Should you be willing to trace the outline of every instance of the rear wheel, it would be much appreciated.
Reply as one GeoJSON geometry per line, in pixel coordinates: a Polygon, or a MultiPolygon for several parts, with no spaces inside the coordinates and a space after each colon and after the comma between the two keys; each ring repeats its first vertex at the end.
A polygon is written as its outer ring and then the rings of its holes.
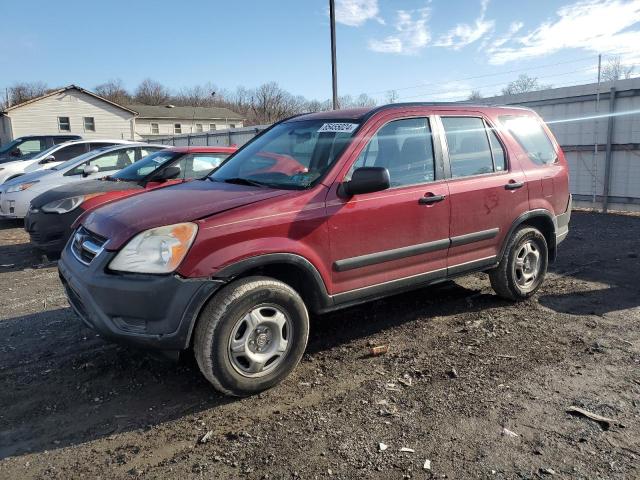
{"type": "Polygon", "coordinates": [[[249,277],[228,285],[218,293],[200,315],[194,336],[194,352],[200,370],[216,389],[228,395],[243,396],[254,394],[274,386],[283,380],[295,367],[303,355],[307,343],[309,324],[308,314],[304,302],[292,288],[282,282],[266,277],[249,277]]]}
{"type": "Polygon", "coordinates": [[[548,249],[546,239],[540,231],[532,227],[521,227],[513,235],[509,241],[502,259],[498,267],[489,273],[492,287],[499,296],[512,300],[519,300],[528,298],[536,292],[542,283],[546,274],[548,262],[548,249]]]}

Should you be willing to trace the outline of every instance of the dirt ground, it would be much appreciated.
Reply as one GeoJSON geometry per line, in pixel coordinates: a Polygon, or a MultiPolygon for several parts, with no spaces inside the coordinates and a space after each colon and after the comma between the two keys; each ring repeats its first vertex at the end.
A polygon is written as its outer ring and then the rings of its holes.
{"type": "Polygon", "coordinates": [[[258,396],[241,400],[221,397],[203,380],[193,362],[169,363],[130,348],[107,343],[81,325],[67,305],[54,265],[31,251],[25,233],[13,222],[0,226],[0,478],[131,478],[166,479],[213,478],[279,479],[284,478],[492,478],[640,478],[640,217],[574,213],[571,233],[538,296],[522,304],[510,304],[495,297],[484,273],[313,319],[309,348],[302,363],[282,385],[258,396]],[[573,405],[613,420],[608,425],[566,412],[573,405]],[[388,345],[389,354],[368,357],[369,345],[388,345]],[[211,430],[207,443],[198,440],[211,430]]]}

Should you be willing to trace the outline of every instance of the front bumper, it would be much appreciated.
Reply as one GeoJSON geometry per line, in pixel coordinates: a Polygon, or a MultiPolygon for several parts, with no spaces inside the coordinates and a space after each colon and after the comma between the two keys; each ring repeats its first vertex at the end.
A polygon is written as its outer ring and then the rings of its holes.
{"type": "Polygon", "coordinates": [[[5,218],[23,218],[26,216],[29,204],[24,202],[18,194],[2,192],[0,195],[0,217],[5,218]]]}
{"type": "Polygon", "coordinates": [[[167,350],[182,350],[189,347],[191,333],[198,315],[205,303],[225,282],[219,280],[201,279],[184,279],[176,275],[157,275],[112,273],[106,268],[116,253],[103,251],[87,266],[76,259],[69,243],[64,249],[58,265],[60,278],[64,286],[70,305],[83,322],[106,338],[148,348],[167,350]]]}
{"type": "Polygon", "coordinates": [[[64,214],[46,213],[39,210],[30,210],[27,214],[24,220],[24,230],[29,233],[31,243],[37,248],[52,254],[60,254],[72,233],[71,227],[75,220],[85,211],[80,208],[76,209],[64,214]]]}

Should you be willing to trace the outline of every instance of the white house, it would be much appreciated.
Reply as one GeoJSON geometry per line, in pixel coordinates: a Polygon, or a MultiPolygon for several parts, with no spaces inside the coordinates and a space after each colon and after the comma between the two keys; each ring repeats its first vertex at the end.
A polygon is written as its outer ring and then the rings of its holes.
{"type": "Polygon", "coordinates": [[[228,109],[219,107],[199,107],[166,105],[156,106],[136,104],[127,106],[138,113],[136,120],[136,131],[137,138],[152,139],[156,137],[168,136],[178,134],[200,133],[210,131],[244,127],[243,118],[238,114],[228,109]]]}
{"type": "Polygon", "coordinates": [[[132,140],[136,138],[135,133],[136,128],[135,123],[136,111],[114,103],[91,92],[74,85],[70,85],[25,102],[5,108],[0,114],[0,144],[4,144],[18,137],[28,135],[69,133],[80,135],[85,138],[104,138],[132,140]]]}

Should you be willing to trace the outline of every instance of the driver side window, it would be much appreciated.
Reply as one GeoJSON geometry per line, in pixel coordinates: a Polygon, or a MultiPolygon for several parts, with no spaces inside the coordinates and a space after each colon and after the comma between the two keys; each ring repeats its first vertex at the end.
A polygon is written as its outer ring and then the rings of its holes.
{"type": "Polygon", "coordinates": [[[350,179],[355,169],[362,167],[383,167],[388,169],[392,188],[423,183],[433,181],[435,177],[434,152],[430,125],[428,118],[410,118],[390,122],[379,129],[362,151],[347,175],[346,180],[350,179]]]}

